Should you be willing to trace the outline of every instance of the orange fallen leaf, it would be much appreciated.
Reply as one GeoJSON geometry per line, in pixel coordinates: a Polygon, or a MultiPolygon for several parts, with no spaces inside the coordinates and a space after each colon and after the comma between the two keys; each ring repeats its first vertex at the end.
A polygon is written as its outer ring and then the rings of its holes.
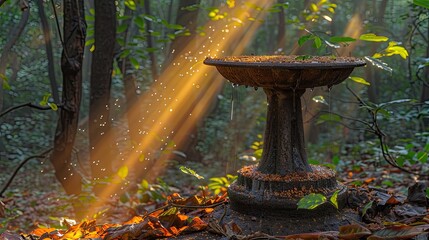
{"type": "Polygon", "coordinates": [[[30,233],[30,235],[34,235],[39,237],[46,233],[50,233],[56,230],[55,228],[38,228],[34,230],[30,233]]]}

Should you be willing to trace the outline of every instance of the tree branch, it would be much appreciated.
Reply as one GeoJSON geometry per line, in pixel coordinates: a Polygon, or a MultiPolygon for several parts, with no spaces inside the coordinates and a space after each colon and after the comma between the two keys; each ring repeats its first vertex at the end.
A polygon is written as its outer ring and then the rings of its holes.
{"type": "MultiPolygon", "coordinates": [[[[7,113],[11,112],[20,108],[27,107],[34,108],[40,110],[49,110],[53,109],[49,106],[44,106],[36,105],[30,102],[26,103],[11,107],[0,113],[0,118],[7,114],[7,113]]],[[[59,109],[60,107],[61,109],[61,105],[57,105],[59,109]]]]}
{"type": "Polygon", "coordinates": [[[20,169],[30,160],[36,158],[45,158],[48,153],[53,149],[51,148],[48,149],[37,155],[30,156],[25,159],[17,166],[7,182],[6,183],[2,188],[0,192],[0,197],[3,197],[3,194],[7,189],[12,182],[15,177],[20,169]]]}

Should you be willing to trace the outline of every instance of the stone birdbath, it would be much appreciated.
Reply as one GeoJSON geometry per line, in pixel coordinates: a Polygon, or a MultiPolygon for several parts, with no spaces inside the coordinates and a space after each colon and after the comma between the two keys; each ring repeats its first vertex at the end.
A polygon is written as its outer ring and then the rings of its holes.
{"type": "Polygon", "coordinates": [[[365,62],[360,59],[349,57],[315,57],[307,58],[296,56],[236,56],[217,58],[206,58],[204,64],[215,66],[222,76],[234,84],[262,88],[267,96],[268,106],[267,119],[264,136],[263,155],[258,165],[246,166],[239,170],[237,181],[230,186],[228,190],[231,208],[238,212],[259,217],[270,216],[292,216],[301,217],[305,215],[326,214],[337,210],[327,203],[313,210],[307,210],[297,209],[297,202],[303,197],[311,193],[320,193],[328,197],[338,190],[338,202],[341,208],[344,204],[346,196],[346,187],[337,182],[335,172],[325,167],[312,165],[308,163],[304,140],[301,97],[308,88],[324,86],[330,87],[344,81],[356,67],[364,66],[365,62]]]}

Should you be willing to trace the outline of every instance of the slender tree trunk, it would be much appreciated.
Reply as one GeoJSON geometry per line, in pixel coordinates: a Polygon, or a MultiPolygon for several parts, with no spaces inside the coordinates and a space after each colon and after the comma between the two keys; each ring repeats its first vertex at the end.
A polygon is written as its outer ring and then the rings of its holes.
{"type": "MultiPolygon", "coordinates": [[[[428,100],[429,100],[429,87],[425,84],[423,84],[420,97],[420,101],[423,103],[428,100]]],[[[427,67],[424,69],[425,75],[424,73],[425,79],[423,79],[427,84],[429,81],[429,67],[427,67]]],[[[422,131],[425,131],[427,126],[428,126],[429,122],[427,119],[423,119],[422,124],[422,131]]],[[[429,56],[429,42],[427,42],[426,51],[426,56],[429,56]]],[[[429,22],[428,20],[427,27],[427,39],[429,39],[429,22]]]]}
{"type": "MultiPolygon", "coordinates": [[[[8,36],[10,36],[8,40],[3,48],[1,52],[0,63],[0,113],[3,107],[3,98],[4,100],[3,91],[3,77],[5,77],[5,72],[7,65],[9,61],[9,54],[11,49],[15,44],[19,38],[23,31],[28,21],[30,13],[29,8],[28,2],[24,0],[20,0],[20,7],[22,12],[22,16],[20,21],[17,27],[12,29],[8,36]]],[[[0,6],[4,3],[0,2],[0,6]]]]}
{"type": "MultiPolygon", "coordinates": [[[[283,49],[282,53],[283,52],[286,46],[285,45],[286,43],[285,34],[286,29],[285,24],[285,10],[282,6],[281,8],[281,10],[278,14],[278,26],[277,45],[277,49],[283,49]]],[[[282,4],[286,1],[282,0],[278,0],[279,5],[280,4],[282,4]]]]}
{"type": "Polygon", "coordinates": [[[83,0],[64,0],[64,25],[63,29],[64,34],[63,38],[64,44],[61,61],[61,67],[63,75],[63,94],[62,98],[63,106],[60,110],[60,116],[57,125],[54,141],[54,147],[51,155],[50,160],[54,167],[56,177],[63,187],[67,194],[80,194],[82,177],[79,174],[73,167],[71,157],[77,129],[82,90],[82,84],[81,71],[86,33],[86,24],[84,16],[84,7],[83,0]]]}
{"type": "Polygon", "coordinates": [[[52,47],[50,30],[49,26],[44,9],[43,0],[37,0],[36,2],[38,9],[39,16],[41,21],[42,28],[44,36],[47,56],[48,60],[48,73],[51,86],[51,90],[53,99],[54,99],[55,103],[59,103],[60,102],[57,83],[56,81],[55,72],[54,62],[53,51],[52,47]]]}
{"type": "MultiPolygon", "coordinates": [[[[366,68],[366,79],[372,84],[367,87],[368,96],[369,100],[374,103],[378,102],[380,89],[379,82],[376,80],[379,80],[379,71],[375,71],[374,68],[366,68]]],[[[384,16],[386,11],[388,0],[383,0],[379,3],[381,4],[375,8],[374,9],[375,13],[375,17],[376,25],[382,27],[384,26],[384,16]]],[[[378,45],[376,44],[372,44],[371,49],[371,53],[372,53],[376,52],[378,45]]],[[[374,5],[376,4],[374,1],[374,5]]]]}
{"type": "Polygon", "coordinates": [[[192,34],[189,36],[179,36],[171,43],[170,48],[169,54],[164,63],[163,66],[167,66],[175,56],[180,56],[181,51],[183,50],[183,46],[186,46],[190,40],[195,34],[197,26],[198,14],[199,10],[191,11],[183,9],[188,6],[195,5],[199,5],[201,0],[180,0],[178,8],[177,7],[176,23],[185,27],[192,34]]]}
{"type": "MultiPolygon", "coordinates": [[[[118,56],[117,61],[123,77],[122,77],[124,85],[124,90],[126,102],[126,111],[128,127],[129,131],[129,135],[131,142],[134,146],[140,141],[139,132],[139,126],[136,121],[131,120],[135,118],[139,119],[138,114],[131,111],[132,107],[137,101],[137,91],[136,76],[134,73],[133,67],[130,62],[128,57],[124,58],[119,58],[118,56]]],[[[127,28],[119,37],[123,39],[125,44],[123,47],[126,48],[130,39],[131,39],[134,34],[135,30],[131,24],[132,18],[123,20],[122,24],[126,24],[127,28]]],[[[124,15],[131,17],[136,12],[126,7],[124,15]]],[[[114,55],[119,56],[121,50],[119,45],[117,45],[117,50],[118,52],[114,55]]]]}
{"type": "MultiPolygon", "coordinates": [[[[114,0],[105,0],[101,1],[95,1],[95,10],[96,14],[94,28],[95,26],[95,50],[93,54],[91,73],[90,103],[89,124],[90,146],[90,162],[93,179],[98,180],[111,176],[113,172],[112,163],[117,156],[116,147],[114,143],[114,136],[110,118],[110,106],[109,102],[110,98],[111,80],[113,65],[114,52],[116,36],[116,8],[114,0]]],[[[94,193],[99,194],[103,189],[101,184],[94,187],[94,193]]]]}
{"type": "MultiPolygon", "coordinates": [[[[154,80],[158,78],[158,73],[157,60],[154,51],[151,50],[155,48],[154,47],[153,42],[151,34],[152,26],[151,21],[150,21],[146,19],[145,21],[147,37],[146,36],[147,42],[147,47],[152,51],[149,51],[149,57],[151,62],[151,66],[152,78],[154,80]]],[[[145,14],[150,15],[151,15],[150,5],[150,1],[149,0],[145,0],[144,3],[144,10],[145,14]]]]}

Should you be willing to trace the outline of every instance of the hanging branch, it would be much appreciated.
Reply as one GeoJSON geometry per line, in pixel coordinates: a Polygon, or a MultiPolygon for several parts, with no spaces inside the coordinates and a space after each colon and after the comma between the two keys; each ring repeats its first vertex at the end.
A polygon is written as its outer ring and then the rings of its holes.
{"type": "Polygon", "coordinates": [[[15,177],[20,169],[26,164],[29,160],[37,158],[46,158],[47,154],[53,149],[51,148],[50,148],[37,155],[30,156],[25,159],[17,166],[7,182],[6,183],[2,188],[0,192],[0,197],[4,197],[3,194],[7,189],[12,182],[15,177]]]}
{"type": "MultiPolygon", "coordinates": [[[[377,137],[379,139],[381,151],[382,151],[382,155],[386,162],[393,167],[407,173],[416,175],[421,176],[429,176],[429,174],[426,174],[414,172],[405,168],[401,166],[399,166],[394,157],[390,154],[388,146],[385,143],[385,139],[386,135],[381,129],[378,124],[377,115],[377,111],[372,111],[368,110],[369,114],[371,115],[371,119],[372,121],[371,125],[367,125],[370,129],[377,137]]],[[[348,87],[350,86],[346,86],[349,91],[351,92],[361,105],[370,108],[369,105],[364,102],[353,90],[348,87]]]]}

